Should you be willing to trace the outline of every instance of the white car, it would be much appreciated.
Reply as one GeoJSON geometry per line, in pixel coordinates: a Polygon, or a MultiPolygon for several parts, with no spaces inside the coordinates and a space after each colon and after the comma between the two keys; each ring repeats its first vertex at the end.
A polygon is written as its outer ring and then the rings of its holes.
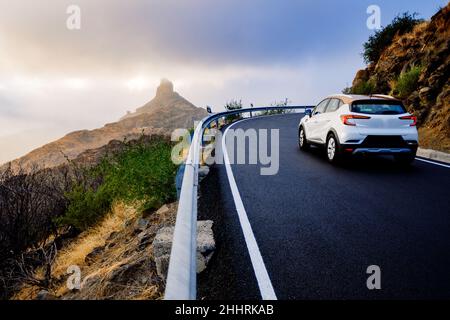
{"type": "Polygon", "coordinates": [[[330,96],[323,100],[312,110],[306,110],[306,116],[301,119],[298,130],[298,141],[300,149],[307,150],[311,144],[325,147],[328,160],[333,163],[341,159],[346,155],[359,154],[384,154],[393,155],[396,161],[406,164],[411,163],[415,158],[418,146],[418,134],[416,126],[416,117],[407,112],[401,101],[389,96],[381,95],[364,96],[360,95],[342,95],[330,96]]]}

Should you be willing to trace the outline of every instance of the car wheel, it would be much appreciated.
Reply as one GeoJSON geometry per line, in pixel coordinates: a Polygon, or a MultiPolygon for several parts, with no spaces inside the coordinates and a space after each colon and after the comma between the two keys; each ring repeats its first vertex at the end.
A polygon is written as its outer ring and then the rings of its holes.
{"type": "Polygon", "coordinates": [[[410,165],[414,160],[416,155],[414,154],[416,153],[409,153],[407,154],[399,154],[394,156],[395,161],[400,164],[405,165],[410,165]]]}
{"type": "Polygon", "coordinates": [[[335,138],[334,134],[330,134],[327,139],[326,148],[326,152],[328,161],[332,163],[337,163],[340,159],[341,155],[340,152],[340,148],[338,140],[335,138]]]}
{"type": "Polygon", "coordinates": [[[299,148],[302,150],[307,150],[309,147],[309,145],[306,139],[306,137],[305,132],[303,127],[301,127],[299,131],[299,135],[298,140],[299,148]]]}

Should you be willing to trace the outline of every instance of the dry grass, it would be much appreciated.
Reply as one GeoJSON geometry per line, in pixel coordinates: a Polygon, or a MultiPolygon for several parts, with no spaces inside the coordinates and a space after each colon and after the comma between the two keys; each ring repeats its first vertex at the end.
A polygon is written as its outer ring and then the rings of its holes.
{"type": "MultiPolygon", "coordinates": [[[[53,266],[52,276],[55,281],[51,291],[58,297],[65,299],[134,299],[138,300],[161,299],[163,294],[164,284],[156,273],[151,245],[143,249],[139,248],[140,244],[135,228],[136,219],[140,218],[136,211],[135,206],[128,206],[121,203],[116,203],[111,213],[101,222],[96,226],[84,232],[59,252],[53,266]],[[67,268],[72,265],[76,265],[80,267],[82,274],[82,290],[71,291],[67,288],[66,281],[68,276],[67,268]],[[104,247],[98,256],[94,257],[90,263],[85,262],[86,256],[98,247],[104,247]]],[[[149,226],[145,231],[152,237],[161,226],[174,225],[177,205],[173,203],[162,208],[148,217],[149,226]]],[[[31,299],[37,295],[38,289],[33,287],[25,287],[13,298],[18,299],[31,299]]]]}
{"type": "Polygon", "coordinates": [[[77,265],[81,266],[85,264],[85,258],[93,249],[104,245],[107,238],[112,232],[119,232],[124,230],[126,222],[132,220],[136,215],[136,210],[132,207],[126,206],[122,203],[118,203],[113,207],[113,211],[98,225],[86,231],[79,236],[77,240],[73,242],[66,248],[59,253],[55,262],[53,273],[55,277],[58,277],[66,274],[68,266],[77,265]]]}

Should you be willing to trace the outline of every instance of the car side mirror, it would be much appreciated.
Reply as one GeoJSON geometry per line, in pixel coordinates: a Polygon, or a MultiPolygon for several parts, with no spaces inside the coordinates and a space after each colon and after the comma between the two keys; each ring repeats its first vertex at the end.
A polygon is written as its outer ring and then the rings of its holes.
{"type": "Polygon", "coordinates": [[[312,116],[312,110],[310,109],[306,109],[305,112],[306,115],[310,117],[312,116]]]}

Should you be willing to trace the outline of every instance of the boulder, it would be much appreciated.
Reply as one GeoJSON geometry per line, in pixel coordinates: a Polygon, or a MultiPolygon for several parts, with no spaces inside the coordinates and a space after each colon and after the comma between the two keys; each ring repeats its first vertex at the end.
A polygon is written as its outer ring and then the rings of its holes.
{"type": "Polygon", "coordinates": [[[157,273],[162,279],[165,279],[168,271],[170,256],[169,254],[165,254],[161,256],[155,257],[155,261],[157,273]]]}
{"type": "Polygon", "coordinates": [[[206,177],[204,176],[208,175],[209,171],[209,167],[207,166],[200,166],[198,170],[198,173],[199,177],[206,177]]]}
{"type": "Polygon", "coordinates": [[[160,229],[159,229],[153,241],[153,253],[155,257],[162,257],[162,256],[170,254],[171,247],[172,243],[172,239],[173,235],[174,227],[164,227],[160,229]]]}
{"type": "Polygon", "coordinates": [[[207,166],[200,166],[198,170],[198,177],[200,183],[209,173],[209,167],[207,166]]]}
{"type": "Polygon", "coordinates": [[[156,211],[156,215],[162,215],[167,213],[171,210],[170,209],[167,205],[168,204],[164,204],[163,206],[156,211]]]}
{"type": "Polygon", "coordinates": [[[129,290],[131,286],[136,286],[139,282],[139,285],[143,285],[143,283],[150,283],[148,284],[158,283],[159,279],[154,273],[155,265],[150,256],[144,255],[136,259],[126,260],[115,268],[111,270],[109,274],[102,280],[102,290],[107,295],[115,295],[119,291],[125,288],[129,290]]]}
{"type": "Polygon", "coordinates": [[[102,254],[105,248],[105,246],[98,246],[100,247],[95,247],[90,253],[86,255],[85,260],[86,264],[89,265],[96,259],[97,259],[100,254],[102,254]]]}
{"type": "Polygon", "coordinates": [[[139,233],[146,229],[149,225],[149,221],[148,220],[143,218],[139,218],[136,222],[135,224],[134,231],[135,233],[139,233]]]}
{"type": "Polygon", "coordinates": [[[139,250],[142,250],[150,244],[154,238],[157,230],[158,225],[154,225],[143,231],[137,235],[137,238],[139,242],[138,247],[139,250]]]}
{"type": "Polygon", "coordinates": [[[430,98],[431,88],[429,87],[424,87],[419,90],[419,96],[422,101],[426,101],[430,100],[431,96],[430,98]]]}
{"type": "MultiPolygon", "coordinates": [[[[205,270],[215,250],[215,242],[212,229],[213,221],[209,220],[197,222],[197,274],[205,270]]],[[[153,241],[153,251],[158,275],[164,279],[166,278],[170,257],[174,227],[164,227],[158,231],[153,241]]]]}
{"type": "Polygon", "coordinates": [[[213,221],[209,220],[205,220],[207,221],[198,221],[197,224],[197,251],[201,252],[202,253],[206,253],[215,249],[215,243],[212,229],[213,223],[213,221]]]}
{"type": "Polygon", "coordinates": [[[149,259],[145,256],[133,261],[127,261],[121,264],[117,267],[113,269],[110,273],[105,279],[109,282],[116,284],[124,284],[129,281],[134,279],[134,275],[141,269],[149,269],[151,265],[149,259]]]}

